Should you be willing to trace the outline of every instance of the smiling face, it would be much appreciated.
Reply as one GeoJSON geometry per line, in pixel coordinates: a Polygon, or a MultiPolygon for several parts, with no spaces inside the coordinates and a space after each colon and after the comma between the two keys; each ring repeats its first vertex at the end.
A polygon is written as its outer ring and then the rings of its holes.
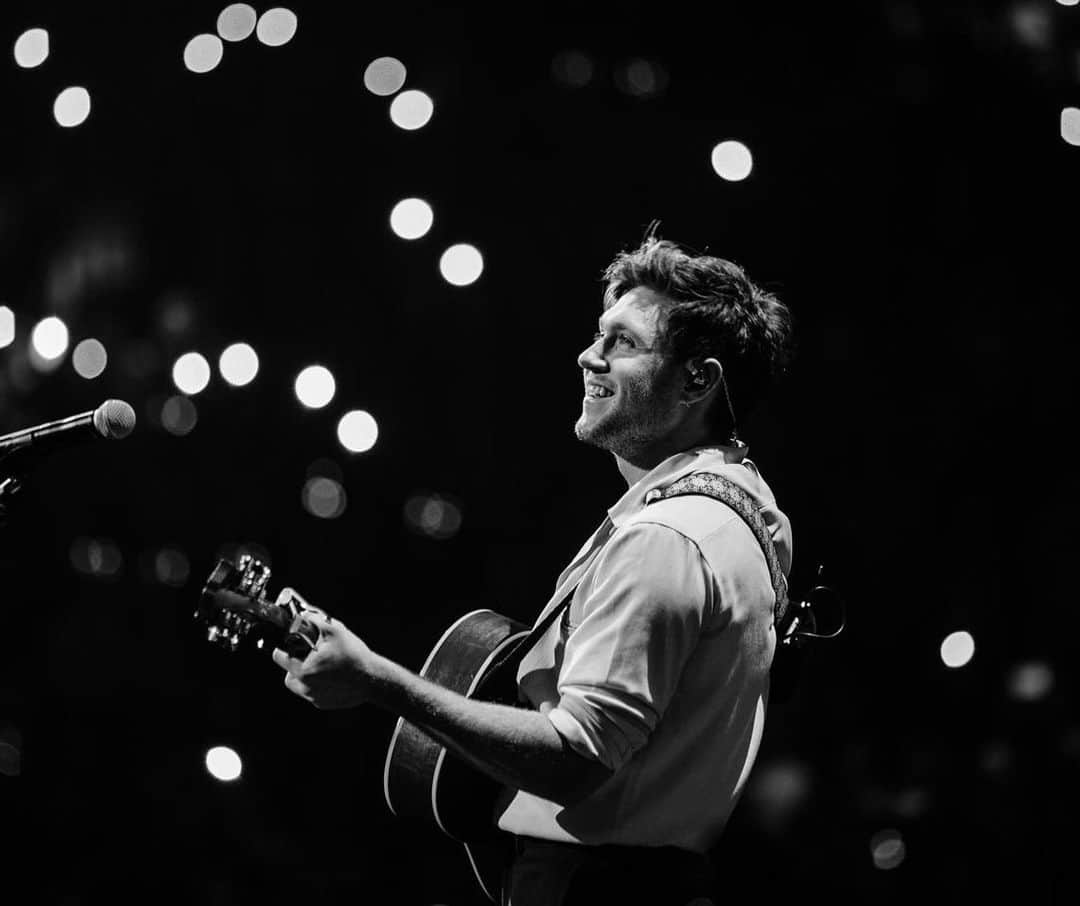
{"type": "Polygon", "coordinates": [[[584,372],[585,390],[581,414],[574,427],[578,439],[611,452],[639,468],[649,468],[678,450],[672,448],[688,414],[687,408],[679,404],[685,383],[685,369],[673,359],[664,342],[665,297],[646,287],[635,287],[620,297],[599,319],[599,330],[592,344],[579,355],[578,362],[584,372]]]}

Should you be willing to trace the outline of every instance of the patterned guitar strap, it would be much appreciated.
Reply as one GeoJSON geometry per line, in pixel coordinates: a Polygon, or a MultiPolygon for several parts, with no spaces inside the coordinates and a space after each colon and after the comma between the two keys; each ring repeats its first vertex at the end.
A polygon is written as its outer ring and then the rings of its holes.
{"type": "Polygon", "coordinates": [[[725,504],[743,519],[759,543],[767,562],[771,581],[775,594],[774,617],[778,638],[783,635],[784,621],[788,608],[788,591],[787,580],[781,568],[780,561],[767,526],[754,500],[749,493],[730,480],[716,473],[706,472],[696,472],[686,476],[665,487],[652,489],[645,496],[646,506],[659,500],[691,494],[709,496],[725,504]]]}

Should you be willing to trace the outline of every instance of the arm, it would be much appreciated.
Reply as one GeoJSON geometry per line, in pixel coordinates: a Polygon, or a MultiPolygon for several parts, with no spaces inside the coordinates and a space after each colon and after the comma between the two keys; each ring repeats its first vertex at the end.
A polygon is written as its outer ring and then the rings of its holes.
{"type": "Polygon", "coordinates": [[[371,651],[365,643],[337,620],[327,620],[318,614],[305,614],[304,619],[318,626],[321,635],[315,649],[302,661],[275,649],[272,659],[286,671],[285,686],[321,708],[343,708],[369,702],[390,711],[419,726],[460,757],[495,780],[565,806],[581,799],[611,775],[601,763],[574,752],[544,713],[469,699],[424,679],[392,661],[371,651]]]}

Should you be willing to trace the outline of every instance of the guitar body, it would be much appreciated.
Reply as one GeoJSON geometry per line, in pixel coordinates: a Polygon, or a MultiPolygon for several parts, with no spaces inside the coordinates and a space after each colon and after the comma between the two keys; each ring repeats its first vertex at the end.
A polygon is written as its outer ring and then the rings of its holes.
{"type": "MultiPolygon", "coordinates": [[[[494,811],[501,786],[448,751],[443,745],[409,722],[399,718],[391,739],[384,766],[384,794],[390,810],[396,815],[433,824],[444,833],[464,844],[476,878],[490,899],[497,901],[503,866],[509,854],[510,837],[496,829],[494,811]]],[[[419,675],[462,695],[509,705],[517,705],[516,671],[523,653],[516,650],[531,628],[490,610],[478,610],[465,615],[450,626],[428,656],[419,675]]]]}
{"type": "MultiPolygon", "coordinates": [[[[485,894],[494,901],[498,901],[503,870],[512,853],[511,836],[499,831],[495,824],[495,806],[503,787],[455,756],[414,725],[399,718],[391,739],[384,769],[384,794],[392,813],[432,824],[454,839],[464,843],[471,866],[485,894]]],[[[318,643],[318,630],[296,619],[305,612],[319,612],[291,588],[283,588],[272,602],[265,595],[271,572],[265,564],[249,555],[242,555],[236,563],[219,559],[203,590],[193,618],[207,627],[207,639],[234,652],[243,640],[283,648],[296,658],[304,658],[318,643]]],[[[419,675],[468,697],[514,706],[518,704],[516,674],[522,656],[521,643],[532,630],[524,624],[489,610],[479,610],[466,614],[448,628],[429,655],[419,675]]]]}

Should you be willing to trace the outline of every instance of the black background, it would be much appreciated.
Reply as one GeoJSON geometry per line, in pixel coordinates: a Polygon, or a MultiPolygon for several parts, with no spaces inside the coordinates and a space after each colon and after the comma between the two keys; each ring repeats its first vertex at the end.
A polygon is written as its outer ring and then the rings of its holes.
{"type": "Polygon", "coordinates": [[[130,894],[154,901],[480,903],[460,850],[435,833],[394,822],[381,800],[382,758],[394,718],[370,709],[322,714],[282,689],[280,673],[263,653],[228,654],[206,644],[189,615],[219,551],[244,544],[269,553],[276,586],[289,583],[346,621],[378,650],[415,669],[448,622],[480,605],[528,620],[547,599],[555,576],[624,487],[608,455],[573,440],[581,384],[575,358],[595,327],[603,266],[659,217],[661,235],[736,261],[793,308],[800,351],[789,380],[745,430],[754,457],[794,523],[797,588],[823,563],[849,605],[846,633],[815,651],[794,703],[772,709],[757,770],[716,855],[731,895],[775,901],[812,894],[854,903],[1011,893],[1035,903],[1067,901],[1080,749],[1074,694],[1077,613],[1071,583],[1075,473],[1064,438],[1074,414],[1075,232],[1079,151],[1059,136],[1060,110],[1080,100],[1080,10],[1047,3],[726,4],[705,7],[550,4],[532,7],[295,4],[299,32],[285,47],[226,43],[223,63],[203,76],[183,68],[184,44],[213,27],[223,2],[6,4],[0,16],[3,137],[0,141],[0,302],[17,312],[19,338],[0,353],[0,431],[12,431],[121,398],[135,406],[140,425],[124,444],[91,446],[44,462],[12,504],[2,536],[0,732],[21,754],[21,773],[0,776],[4,900],[78,905],[130,894]],[[255,383],[235,390],[216,377],[198,397],[196,430],[176,438],[159,425],[175,356],[194,348],[211,358],[236,339],[252,343],[262,363],[255,383]],[[27,328],[48,313],[107,343],[111,363],[98,380],[28,368],[27,328]],[[397,129],[361,79],[369,61],[390,53],[436,104],[432,122],[414,133],[397,129]],[[401,517],[406,499],[422,491],[448,495],[462,506],[461,532],[446,541],[415,534],[401,517]],[[314,462],[333,460],[349,499],[341,518],[321,521],[301,507],[301,488],[314,462]],[[335,371],[338,393],[326,410],[303,410],[291,393],[294,374],[313,361],[335,371]],[[436,221],[428,236],[406,243],[388,230],[389,208],[411,194],[430,200],[436,221]],[[375,450],[351,456],[336,443],[335,420],[350,407],[372,411],[381,429],[375,450]],[[486,270],[470,287],[449,286],[436,269],[441,250],[459,241],[481,248],[486,270]],[[86,576],[72,567],[73,542],[107,537],[124,557],[116,576],[86,576]],[[727,183],[710,170],[709,151],[724,138],[744,140],[755,156],[749,179],[727,183]],[[664,68],[667,86],[653,98],[627,95],[618,74],[639,56],[664,68]],[[19,69],[9,51],[16,37],[30,26],[49,28],[52,54],[41,68],[19,69]],[[57,92],[84,84],[94,105],[85,124],[62,130],[50,113],[57,92]],[[1010,697],[1012,671],[1030,661],[1048,664],[1055,684],[1036,702],[1010,697]],[[185,551],[191,575],[181,588],[160,585],[146,565],[163,544],[185,551]],[[206,775],[203,752],[220,743],[242,753],[244,778],[226,786],[206,775]],[[887,827],[903,834],[907,858],[891,871],[874,868],[870,838],[887,827]],[[556,78],[552,61],[572,49],[592,58],[593,79],[577,89],[556,78]],[[974,634],[975,658],[958,671],[942,666],[940,641],[958,628],[974,634]],[[102,248],[120,251],[121,265],[78,270],[102,248]],[[184,330],[163,327],[178,299],[194,314],[184,330]]]}

